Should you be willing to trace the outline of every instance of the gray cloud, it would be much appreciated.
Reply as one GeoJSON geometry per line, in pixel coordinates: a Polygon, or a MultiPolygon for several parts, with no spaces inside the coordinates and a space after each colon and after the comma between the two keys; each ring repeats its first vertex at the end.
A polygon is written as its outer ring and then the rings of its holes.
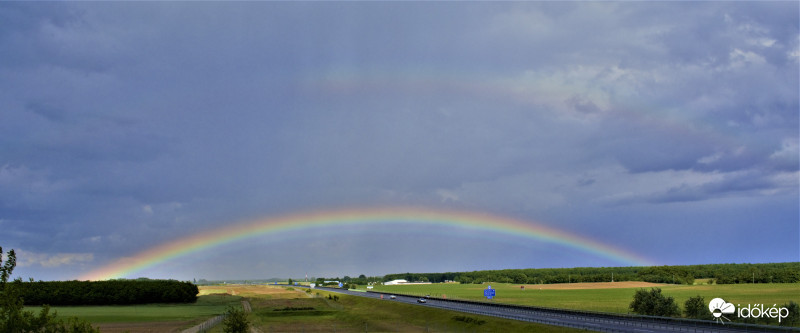
{"type": "MultiPolygon", "coordinates": [[[[486,211],[540,221],[617,244],[656,258],[665,251],[609,231],[626,229],[647,232],[659,223],[639,224],[658,210],[666,221],[719,210],[778,211],[771,224],[796,231],[798,148],[798,42],[797,3],[599,3],[142,3],[5,3],[0,6],[0,101],[6,110],[0,122],[0,246],[25,248],[35,253],[93,253],[94,261],[81,264],[98,265],[187,234],[254,217],[341,206],[408,205],[486,211]],[[764,203],[771,198],[782,206],[764,203]]],[[[25,268],[46,277],[67,278],[81,269],[68,265],[47,268],[33,264],[25,268]]],[[[361,247],[348,250],[343,259],[375,244],[353,237],[361,247]]],[[[799,243],[796,232],[775,236],[784,243],[799,243]]],[[[395,245],[414,244],[412,236],[402,236],[395,245]]],[[[726,224],[748,223],[734,216],[726,224]]],[[[763,257],[763,261],[788,260],[784,257],[763,257]]]]}

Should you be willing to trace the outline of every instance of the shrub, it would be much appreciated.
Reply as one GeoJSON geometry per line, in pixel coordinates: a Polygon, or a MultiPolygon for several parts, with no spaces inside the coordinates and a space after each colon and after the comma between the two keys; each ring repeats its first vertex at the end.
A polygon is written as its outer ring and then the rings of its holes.
{"type": "Polygon", "coordinates": [[[228,333],[247,333],[248,329],[249,323],[247,319],[247,315],[244,310],[233,306],[229,306],[225,313],[225,317],[223,320],[223,332],[228,333]]]}
{"type": "Polygon", "coordinates": [[[673,297],[668,297],[663,295],[660,288],[653,288],[649,291],[643,289],[637,290],[634,296],[634,300],[630,303],[630,309],[634,312],[642,315],[661,316],[669,317],[674,316],[680,316],[680,310],[675,302],[673,297]]]}
{"type": "Polygon", "coordinates": [[[788,309],[788,316],[781,321],[780,326],[795,326],[800,324],[800,305],[791,300],[788,304],[784,304],[784,307],[788,309]]]}
{"type": "Polygon", "coordinates": [[[684,304],[684,313],[687,318],[699,319],[710,320],[712,319],[712,315],[705,303],[704,297],[698,295],[694,297],[689,298],[684,304]]]}

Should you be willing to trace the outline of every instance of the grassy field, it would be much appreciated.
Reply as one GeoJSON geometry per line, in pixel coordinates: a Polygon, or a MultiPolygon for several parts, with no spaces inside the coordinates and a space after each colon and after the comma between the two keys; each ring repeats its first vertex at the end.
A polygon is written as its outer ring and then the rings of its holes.
{"type": "MultiPolygon", "coordinates": [[[[193,304],[159,304],[112,306],[66,306],[52,307],[50,311],[57,311],[59,317],[76,317],[87,320],[93,323],[120,322],[176,321],[210,317],[224,312],[227,306],[240,304],[241,297],[226,295],[206,295],[199,297],[197,302],[193,304]]],[[[25,307],[30,311],[38,312],[41,307],[25,307]]]]}
{"type": "MultiPolygon", "coordinates": [[[[159,304],[112,306],[67,306],[51,307],[51,313],[55,310],[59,318],[75,317],[86,320],[105,333],[124,332],[136,333],[141,332],[177,332],[201,323],[207,319],[222,313],[229,305],[240,306],[242,297],[229,295],[206,295],[198,296],[198,301],[193,304],[159,304]]],[[[42,307],[26,307],[26,310],[38,313],[42,307]]]]}
{"type": "MultiPolygon", "coordinates": [[[[614,282],[610,283],[580,284],[586,289],[573,289],[570,284],[548,285],[525,285],[525,290],[521,289],[519,284],[490,284],[497,291],[493,302],[607,312],[626,313],[635,291],[641,288],[659,287],[663,294],[674,297],[681,308],[687,299],[698,295],[703,296],[706,302],[718,296],[734,304],[784,304],[790,301],[800,303],[800,284],[752,284],[730,285],[664,285],[641,283],[614,282]]],[[[375,286],[373,290],[377,291],[421,295],[428,294],[439,297],[487,301],[482,292],[487,288],[487,284],[430,284],[425,285],[375,286]]]]}
{"type": "MultiPolygon", "coordinates": [[[[381,300],[317,291],[306,293],[301,289],[287,290],[287,288],[261,286],[236,289],[236,292],[247,296],[254,310],[248,318],[253,326],[263,332],[454,332],[578,332],[578,330],[534,324],[423,307],[389,300],[381,300]],[[328,299],[329,295],[338,296],[338,300],[328,299]]],[[[222,327],[218,326],[210,332],[222,332],[222,327]]]]}
{"type": "MultiPolygon", "coordinates": [[[[476,332],[527,332],[531,331],[556,332],[572,332],[577,330],[533,324],[417,306],[391,301],[336,294],[317,290],[307,293],[304,288],[268,286],[229,286],[202,286],[197,304],[172,304],[158,305],[54,307],[60,317],[76,317],[85,319],[100,327],[103,332],[176,332],[195,325],[212,316],[223,313],[229,305],[240,306],[242,298],[249,301],[254,311],[248,316],[252,324],[263,332],[305,331],[310,332],[416,331],[445,332],[457,331],[476,332]],[[338,300],[328,299],[329,295],[338,296],[338,300]]],[[[689,286],[616,282],[611,283],[545,285],[526,285],[524,291],[516,284],[491,284],[497,293],[494,302],[599,311],[626,313],[635,291],[640,288],[660,287],[665,295],[674,297],[681,306],[688,297],[702,295],[707,302],[716,297],[721,297],[734,304],[784,304],[790,301],[800,302],[800,284],[710,285],[706,284],[689,286]]],[[[376,286],[374,290],[402,294],[430,295],[440,297],[487,301],[482,295],[487,285],[431,284],[430,285],[376,286]]],[[[222,332],[221,325],[211,332],[222,332]]],[[[38,307],[30,307],[30,311],[38,311],[38,307]]]]}
{"type": "MultiPolygon", "coordinates": [[[[542,332],[577,332],[578,330],[548,326],[422,307],[388,300],[378,300],[318,291],[307,293],[305,289],[270,286],[210,286],[200,288],[200,295],[197,304],[182,304],[123,306],[94,306],[54,307],[60,317],[77,317],[87,320],[104,332],[177,332],[200,323],[206,319],[224,312],[228,305],[240,306],[242,299],[248,299],[254,311],[248,315],[251,324],[262,332],[398,332],[523,332],[537,331],[542,332]],[[338,300],[328,299],[329,295],[338,296],[338,300]]],[[[218,325],[210,332],[222,332],[222,326],[218,325]]],[[[30,311],[38,311],[39,307],[29,307],[30,311]]]]}

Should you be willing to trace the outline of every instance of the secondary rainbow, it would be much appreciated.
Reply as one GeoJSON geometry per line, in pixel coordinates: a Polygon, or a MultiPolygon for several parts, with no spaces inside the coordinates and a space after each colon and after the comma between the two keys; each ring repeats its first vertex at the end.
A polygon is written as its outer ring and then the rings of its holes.
{"type": "Polygon", "coordinates": [[[262,219],[230,225],[170,241],[143,251],[131,257],[124,258],[81,276],[79,280],[102,280],[126,277],[152,266],[195,252],[243,239],[262,235],[314,228],[338,228],[361,225],[379,228],[384,226],[399,225],[430,225],[451,228],[476,230],[548,242],[576,249],[616,261],[626,265],[641,266],[652,265],[651,261],[635,254],[581,236],[554,229],[537,223],[482,213],[414,208],[367,208],[332,210],[308,213],[302,213],[262,219]]]}

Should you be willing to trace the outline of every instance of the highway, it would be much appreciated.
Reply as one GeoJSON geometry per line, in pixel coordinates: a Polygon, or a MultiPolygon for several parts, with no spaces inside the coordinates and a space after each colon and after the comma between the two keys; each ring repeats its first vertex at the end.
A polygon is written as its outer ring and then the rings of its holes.
{"type": "Polygon", "coordinates": [[[397,299],[390,299],[389,293],[369,292],[360,292],[333,288],[317,287],[317,289],[351,295],[380,299],[382,294],[385,301],[406,303],[461,312],[491,316],[537,323],[603,332],[737,332],[800,332],[800,330],[758,325],[729,324],[725,325],[713,322],[692,320],[641,316],[597,313],[507,305],[468,301],[451,300],[431,298],[425,303],[417,303],[418,297],[395,294],[397,299]]]}

